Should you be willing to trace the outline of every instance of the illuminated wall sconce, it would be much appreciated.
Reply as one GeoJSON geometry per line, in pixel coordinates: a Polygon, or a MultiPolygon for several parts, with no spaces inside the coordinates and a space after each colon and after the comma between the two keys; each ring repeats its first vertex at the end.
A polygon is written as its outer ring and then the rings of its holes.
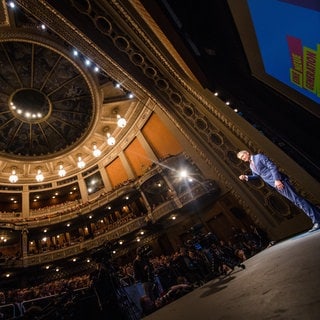
{"type": "Polygon", "coordinates": [[[12,167],[11,175],[9,177],[9,182],[12,183],[16,183],[18,181],[18,177],[16,173],[16,167],[12,167]]]}
{"type": "Polygon", "coordinates": [[[81,155],[78,155],[78,160],[77,165],[79,169],[83,169],[85,167],[85,163],[82,158],[81,155]]]}
{"type": "Polygon", "coordinates": [[[66,174],[66,170],[64,168],[62,163],[59,163],[58,175],[61,177],[64,177],[66,174]]]}
{"type": "Polygon", "coordinates": [[[44,177],[41,170],[41,167],[37,168],[37,174],[35,178],[37,182],[42,182],[44,179],[44,177]]]}
{"type": "Polygon", "coordinates": [[[99,157],[101,155],[101,151],[97,146],[95,142],[93,145],[93,149],[92,153],[93,151],[93,156],[95,157],[99,157]]]}

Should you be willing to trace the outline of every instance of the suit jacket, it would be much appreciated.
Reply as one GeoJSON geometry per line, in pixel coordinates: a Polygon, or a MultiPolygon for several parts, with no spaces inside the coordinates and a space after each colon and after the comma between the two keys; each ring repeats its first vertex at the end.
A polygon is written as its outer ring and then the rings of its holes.
{"type": "Polygon", "coordinates": [[[252,174],[248,176],[248,180],[250,180],[255,179],[260,177],[268,184],[273,187],[275,187],[275,180],[283,180],[285,176],[281,173],[280,173],[276,165],[266,156],[262,154],[257,154],[251,156],[250,168],[252,172],[252,174]]]}

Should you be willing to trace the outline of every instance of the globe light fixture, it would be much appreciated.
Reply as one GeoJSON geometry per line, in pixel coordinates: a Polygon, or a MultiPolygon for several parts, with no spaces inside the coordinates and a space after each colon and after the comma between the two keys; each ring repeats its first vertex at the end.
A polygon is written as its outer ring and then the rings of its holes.
{"type": "Polygon", "coordinates": [[[44,179],[44,177],[42,173],[41,168],[39,168],[37,169],[37,173],[36,178],[35,176],[37,182],[42,182],[44,179]]]}
{"type": "Polygon", "coordinates": [[[64,168],[62,163],[60,163],[59,166],[58,174],[60,177],[64,177],[66,174],[66,170],[64,168]]]}
{"type": "Polygon", "coordinates": [[[123,128],[125,127],[127,123],[126,119],[122,117],[118,114],[117,115],[117,123],[118,127],[123,128]]]}
{"type": "Polygon", "coordinates": [[[116,140],[115,139],[110,133],[107,133],[107,142],[109,146],[111,146],[115,145],[116,140]]]}
{"type": "Polygon", "coordinates": [[[18,181],[18,177],[16,173],[16,169],[17,168],[13,167],[11,173],[11,175],[9,177],[9,182],[12,183],[16,183],[18,181]]]}
{"type": "Polygon", "coordinates": [[[83,169],[85,166],[85,162],[83,161],[81,156],[79,154],[78,158],[78,162],[77,165],[79,169],[83,169]]]}
{"type": "Polygon", "coordinates": [[[93,144],[93,156],[95,157],[99,157],[101,155],[101,151],[97,146],[96,144],[93,144]]]}

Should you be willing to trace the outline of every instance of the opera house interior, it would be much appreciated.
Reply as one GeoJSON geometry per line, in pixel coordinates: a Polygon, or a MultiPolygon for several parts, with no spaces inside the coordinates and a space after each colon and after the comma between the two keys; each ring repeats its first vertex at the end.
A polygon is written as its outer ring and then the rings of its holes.
{"type": "MultiPolygon", "coordinates": [[[[140,247],[152,248],[152,256],[170,255],[196,238],[211,235],[227,242],[232,238],[235,229],[260,228],[269,241],[279,241],[311,228],[311,221],[303,212],[260,180],[244,183],[237,177],[250,171],[248,165],[236,157],[240,150],[267,154],[290,179],[298,191],[316,205],[320,198],[319,105],[319,93],[309,90],[307,95],[278,79],[267,67],[271,62],[262,54],[259,26],[255,32],[254,17],[250,17],[247,1],[202,0],[198,1],[149,0],[1,0],[0,7],[0,291],[29,287],[38,283],[87,274],[95,269],[97,262],[114,261],[118,266],[133,262],[140,247]]],[[[11,313],[11,302],[6,301],[8,307],[2,311],[11,313]]],[[[95,295],[92,304],[99,304],[99,295],[95,295]]],[[[282,2],[289,6],[296,6],[288,1],[282,2]]],[[[264,54],[273,57],[272,50],[264,54]]]]}

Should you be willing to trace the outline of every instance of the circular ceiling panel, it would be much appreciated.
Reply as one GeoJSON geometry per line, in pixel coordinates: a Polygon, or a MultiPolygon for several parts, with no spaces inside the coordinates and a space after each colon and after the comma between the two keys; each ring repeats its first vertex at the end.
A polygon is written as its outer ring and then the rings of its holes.
{"type": "Polygon", "coordinates": [[[94,113],[94,101],[88,84],[80,68],[65,56],[50,48],[32,42],[16,41],[5,41],[0,44],[0,155],[24,158],[22,157],[53,156],[73,147],[83,139],[80,139],[88,134],[94,113]]]}

